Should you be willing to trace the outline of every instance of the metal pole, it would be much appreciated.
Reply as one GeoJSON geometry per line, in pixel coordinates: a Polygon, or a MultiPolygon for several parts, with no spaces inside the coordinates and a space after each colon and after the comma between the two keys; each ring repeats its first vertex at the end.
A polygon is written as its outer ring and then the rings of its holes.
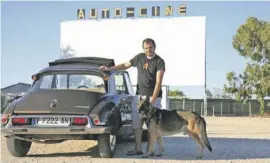
{"type": "Polygon", "coordinates": [[[221,116],[223,116],[223,103],[221,101],[221,116]]]}
{"type": "Polygon", "coordinates": [[[214,114],[215,111],[215,108],[213,104],[213,115],[211,116],[215,116],[215,112],[214,114]]]}
{"type": "Polygon", "coordinates": [[[204,116],[207,116],[207,97],[205,93],[204,102],[204,116]]]}
{"type": "Polygon", "coordinates": [[[244,108],[243,103],[242,101],[242,110],[241,108],[242,112],[242,117],[243,115],[243,106],[244,108]]]}
{"type": "Polygon", "coordinates": [[[185,110],[185,99],[183,99],[183,105],[182,109],[185,110]]]}
{"type": "Polygon", "coordinates": [[[201,103],[201,117],[203,114],[203,103],[201,103]]]}
{"type": "Polygon", "coordinates": [[[195,112],[195,107],[196,101],[194,99],[193,104],[193,112],[195,112]]]}
{"type": "Polygon", "coordinates": [[[232,114],[231,111],[230,104],[231,100],[228,100],[227,103],[229,105],[227,105],[229,113],[232,114]]]}
{"type": "Polygon", "coordinates": [[[235,111],[236,113],[236,108],[235,103],[234,101],[234,115],[236,115],[236,114],[235,111]]]}
{"type": "Polygon", "coordinates": [[[251,118],[252,113],[250,100],[249,103],[249,114],[251,118]]]}
{"type": "MultiPolygon", "coordinates": [[[[207,116],[207,95],[206,91],[207,85],[207,80],[206,75],[207,77],[206,68],[206,46],[207,48],[206,43],[206,36],[205,38],[205,55],[204,53],[205,57],[205,71],[204,69],[205,73],[205,83],[204,87],[205,91],[204,94],[205,92],[204,103],[204,116],[207,116]]],[[[205,26],[205,37],[206,35],[206,31],[207,33],[206,27],[206,23],[205,26]]]]}

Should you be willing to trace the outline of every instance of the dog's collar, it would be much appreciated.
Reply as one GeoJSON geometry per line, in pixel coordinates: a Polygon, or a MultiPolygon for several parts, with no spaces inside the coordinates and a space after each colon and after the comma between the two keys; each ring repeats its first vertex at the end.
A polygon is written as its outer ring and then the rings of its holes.
{"type": "Polygon", "coordinates": [[[152,111],[152,115],[151,113],[149,118],[146,118],[148,119],[144,122],[148,125],[153,116],[157,111],[158,109],[155,108],[153,112],[152,111]]]}

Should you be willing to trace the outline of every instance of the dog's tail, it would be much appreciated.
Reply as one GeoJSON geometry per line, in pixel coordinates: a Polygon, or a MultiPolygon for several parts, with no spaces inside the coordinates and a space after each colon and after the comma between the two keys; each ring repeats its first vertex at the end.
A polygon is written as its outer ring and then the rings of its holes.
{"type": "Polygon", "coordinates": [[[200,137],[201,140],[206,146],[209,150],[211,152],[212,152],[212,148],[207,136],[206,129],[206,122],[204,118],[202,117],[201,116],[202,122],[200,125],[201,131],[200,136],[201,134],[201,139],[200,137]]]}

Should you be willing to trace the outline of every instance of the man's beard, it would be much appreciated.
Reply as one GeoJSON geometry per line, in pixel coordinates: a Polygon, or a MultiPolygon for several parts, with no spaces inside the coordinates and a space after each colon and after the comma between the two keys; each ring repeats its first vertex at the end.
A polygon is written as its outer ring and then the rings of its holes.
{"type": "Polygon", "coordinates": [[[148,53],[147,57],[149,58],[153,58],[155,55],[155,53],[153,51],[152,53],[148,53]]]}

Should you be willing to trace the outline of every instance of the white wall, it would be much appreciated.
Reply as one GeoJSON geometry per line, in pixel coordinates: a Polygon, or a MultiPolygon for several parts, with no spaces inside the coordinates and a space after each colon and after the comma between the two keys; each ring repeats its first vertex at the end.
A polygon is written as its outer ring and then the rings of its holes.
{"type": "MultiPolygon", "coordinates": [[[[168,85],[185,86],[190,85],[203,86],[205,82],[205,17],[173,17],[169,18],[150,18],[128,19],[117,19],[93,20],[85,20],[65,21],[61,22],[61,33],[60,44],[62,48],[69,46],[75,51],[76,56],[92,56],[114,58],[116,63],[116,64],[128,61],[139,52],[142,52],[142,40],[148,37],[153,38],[156,42],[157,46],[156,53],[164,59],[166,64],[166,73],[164,77],[163,85],[168,85]]],[[[137,71],[134,67],[128,70],[131,77],[131,81],[134,86],[137,82],[137,71]]]]}

